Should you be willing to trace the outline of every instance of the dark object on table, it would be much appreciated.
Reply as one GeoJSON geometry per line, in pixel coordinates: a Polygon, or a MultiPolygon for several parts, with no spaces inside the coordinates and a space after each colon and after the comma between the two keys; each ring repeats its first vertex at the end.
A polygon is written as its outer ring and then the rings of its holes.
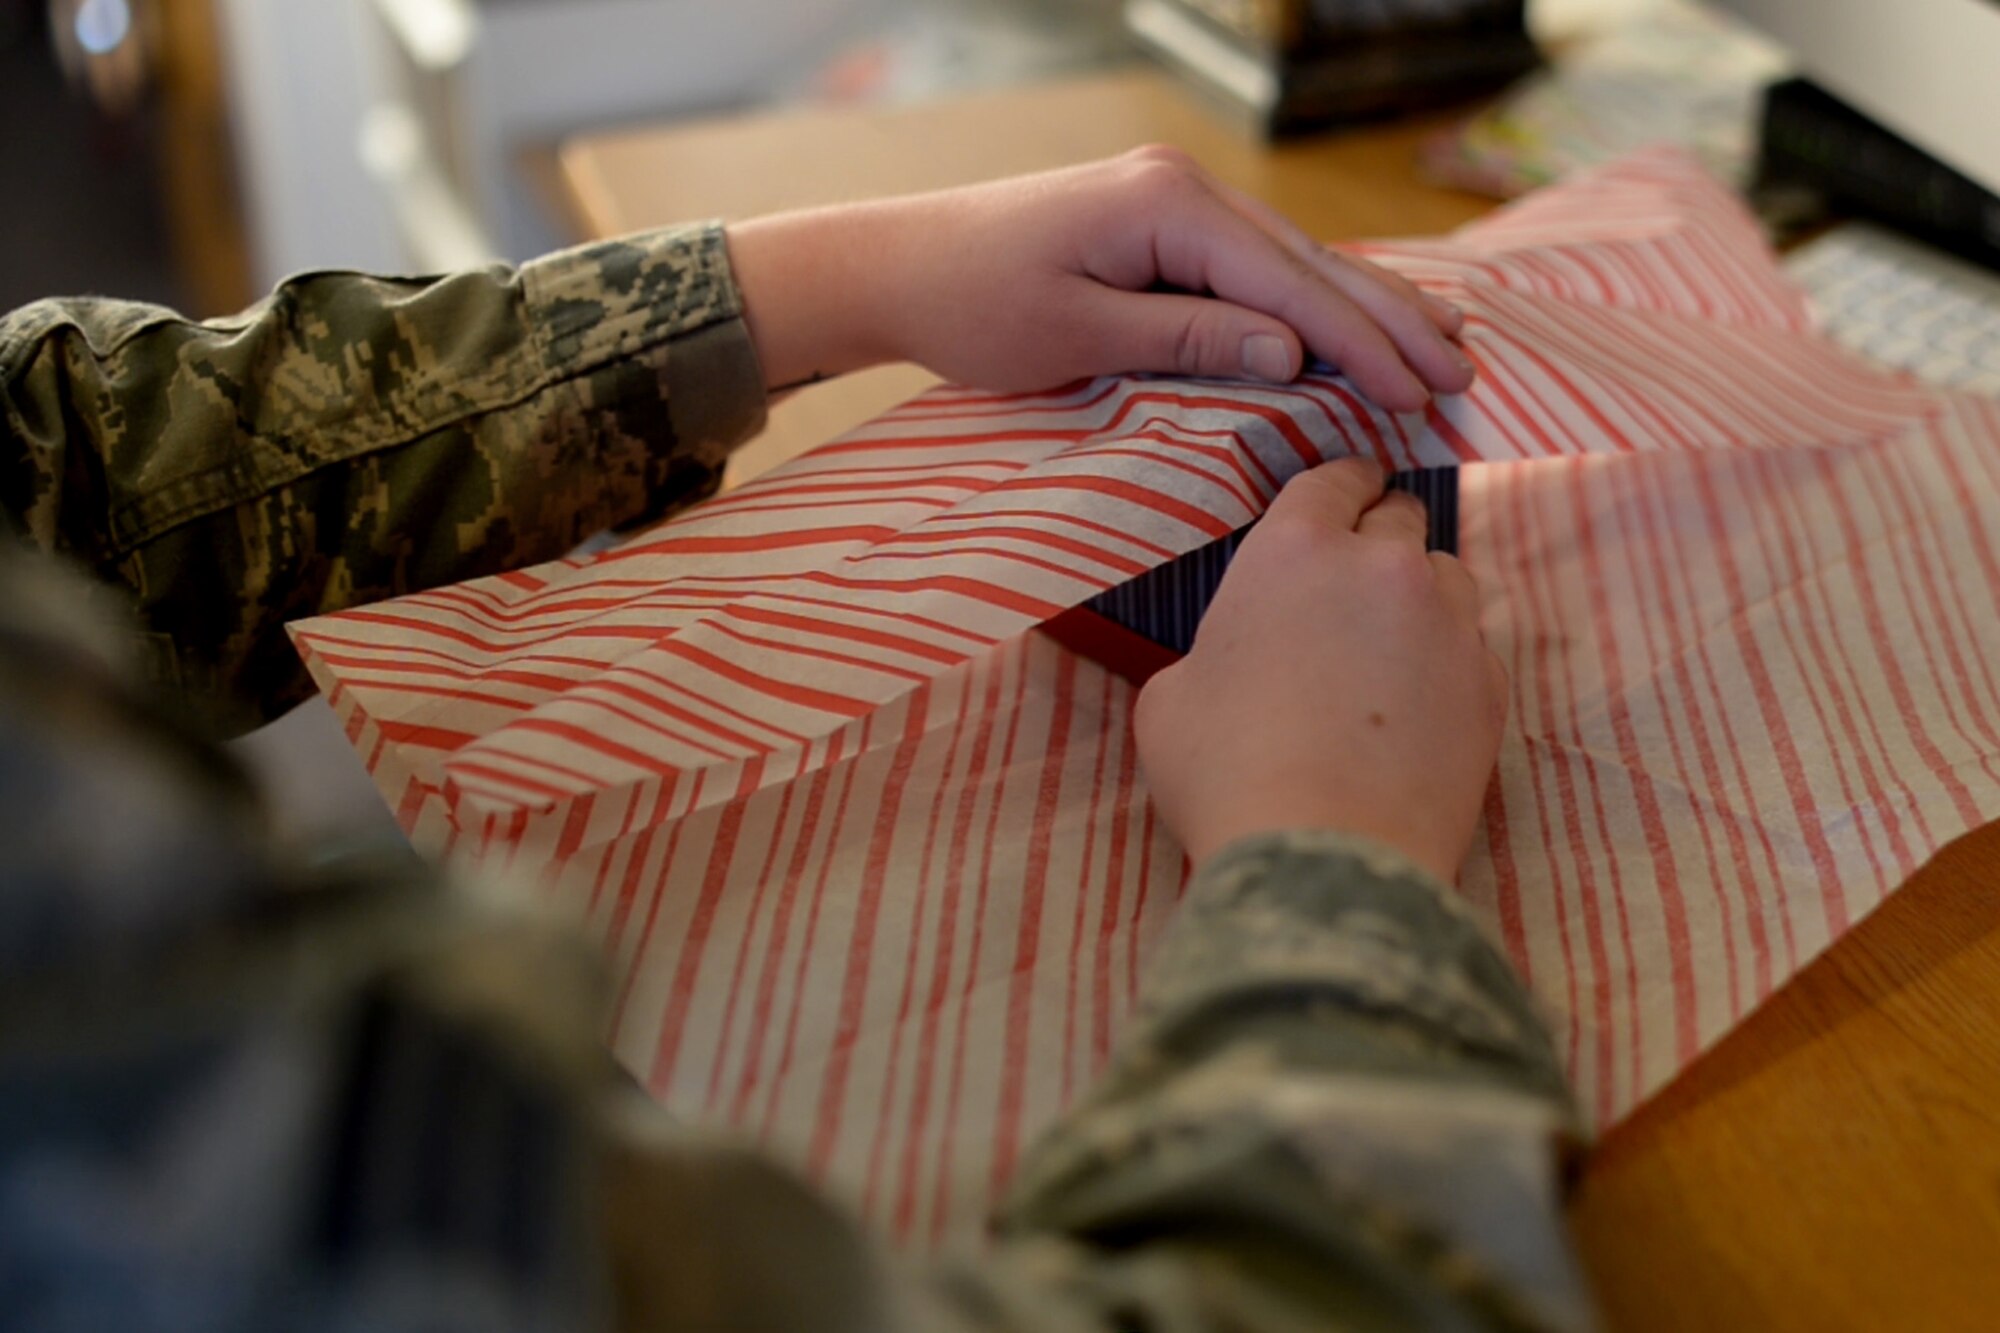
{"type": "MultiPolygon", "coordinates": [[[[1212,599],[1233,556],[1249,530],[1247,526],[1106,591],[1042,627],[1062,644],[1139,683],[1190,649],[1201,617],[1212,599]]],[[[1388,488],[1410,492],[1425,501],[1429,514],[1428,549],[1457,552],[1459,473],[1456,467],[1407,471],[1393,475],[1388,488]]]]}
{"type": "Polygon", "coordinates": [[[1126,24],[1149,50],[1246,111],[1265,134],[1278,134],[1450,103],[1500,88],[1539,64],[1540,56],[1525,27],[1525,0],[1126,0],[1126,24]]]}
{"type": "Polygon", "coordinates": [[[1995,269],[2000,269],[2000,198],[1806,79],[1793,79],[1772,86],[1765,100],[1756,190],[1764,198],[1805,196],[1819,212],[1872,218],[1995,269]]]}

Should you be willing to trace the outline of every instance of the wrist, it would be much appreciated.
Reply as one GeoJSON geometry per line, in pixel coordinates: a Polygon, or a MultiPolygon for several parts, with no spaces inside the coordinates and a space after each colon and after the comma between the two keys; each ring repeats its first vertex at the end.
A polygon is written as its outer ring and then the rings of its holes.
{"type": "Polygon", "coordinates": [[[732,267],[743,306],[744,319],[763,366],[767,390],[790,388],[896,359],[894,340],[884,315],[883,268],[869,256],[881,253],[881,243],[871,238],[870,206],[789,213],[730,225],[726,232],[732,267]]]}
{"type": "Polygon", "coordinates": [[[1417,867],[1443,884],[1455,884],[1465,849],[1449,845],[1450,840],[1387,811],[1328,810],[1272,801],[1256,802],[1244,808],[1215,810],[1209,818],[1192,821],[1186,848],[1192,862],[1201,866],[1229,847],[1277,835],[1323,837],[1380,849],[1417,867]]]}
{"type": "Polygon", "coordinates": [[[1419,881],[1436,890],[1450,890],[1453,881],[1439,876],[1433,866],[1413,857],[1403,848],[1367,834],[1330,827],[1287,827],[1266,829],[1233,838],[1193,865],[1196,876],[1205,880],[1229,877],[1231,869],[1277,856],[1314,858],[1322,861],[1350,863],[1375,881],[1419,881]]]}

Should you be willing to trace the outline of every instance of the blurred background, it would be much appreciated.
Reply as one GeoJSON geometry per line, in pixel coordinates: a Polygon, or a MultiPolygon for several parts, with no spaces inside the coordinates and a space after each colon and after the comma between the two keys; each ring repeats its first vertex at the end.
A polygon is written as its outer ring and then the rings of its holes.
{"type": "MultiPolygon", "coordinates": [[[[426,272],[496,256],[519,259],[576,238],[552,181],[554,143],[579,129],[710,115],[803,100],[882,103],[1052,76],[1135,58],[1119,0],[254,0],[0,0],[0,309],[50,294],[105,293],[171,303],[199,316],[234,311],[288,272],[325,267],[426,272]]],[[[1280,28],[1309,6],[1277,0],[1198,0],[1189,7],[1245,29],[1280,28]]],[[[1649,0],[1549,0],[1535,9],[1545,25],[1644,8],[1649,0]]],[[[1388,12],[1483,7],[1456,0],[1402,6],[1378,1],[1319,8],[1388,12]]]]}
{"type": "Polygon", "coordinates": [[[425,272],[494,256],[522,258],[573,238],[545,177],[553,143],[572,131],[633,121],[702,116],[802,99],[900,100],[1099,65],[1127,53],[1115,0],[324,0],[0,0],[0,309],[46,294],[100,292],[170,302],[204,315],[234,309],[286,273],[319,266],[425,272]]]}
{"type": "MultiPolygon", "coordinates": [[[[669,219],[722,215],[1076,160],[1161,134],[1200,143],[1211,166],[1333,236],[1443,229],[1567,173],[1665,139],[1749,190],[1776,237],[1798,241],[1787,262],[1838,342],[1943,385],[2000,392],[2000,0],[1020,0],[0,0],[0,312],[43,296],[96,293],[161,302],[201,318],[240,310],[289,273],[326,267],[421,274],[548,249],[669,219]],[[1069,87],[914,115],[874,117],[872,109],[1064,78],[1069,87]],[[1327,139],[1357,119],[1382,132],[1327,139]],[[1101,72],[1143,61],[1173,74],[1101,72]]],[[[917,367],[890,366],[792,394],[731,464],[737,482],[904,401],[934,381],[917,367]]],[[[319,753],[347,757],[347,792],[327,792],[325,763],[268,766],[268,786],[301,827],[387,816],[323,707],[319,753]]]]}
{"type": "MultiPolygon", "coordinates": [[[[49,294],[101,293],[166,302],[202,317],[237,310],[290,272],[329,267],[428,273],[494,258],[523,259],[587,235],[555,149],[576,133],[635,124],[661,126],[791,105],[890,105],[1151,60],[1174,68],[1205,105],[1250,138],[1316,134],[1330,125],[1443,106],[1443,128],[1417,157],[1431,183],[1501,199],[1647,142],[1679,141],[1749,188],[1777,230],[1830,215],[1871,216],[1988,266],[2000,266],[2000,40],[2000,0],[1296,0],[0,0],[0,310],[49,294]]],[[[714,162],[717,179],[679,182],[692,200],[709,199],[755,165],[714,162]]]]}

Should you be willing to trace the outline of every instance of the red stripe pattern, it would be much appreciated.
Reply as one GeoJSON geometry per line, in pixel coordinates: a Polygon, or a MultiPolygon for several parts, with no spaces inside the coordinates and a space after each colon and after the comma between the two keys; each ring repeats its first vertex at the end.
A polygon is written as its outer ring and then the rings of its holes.
{"type": "Polygon", "coordinates": [[[1962,396],[1900,440],[1854,450],[1564,461],[1467,471],[1462,548],[1482,581],[1488,638],[1514,673],[1513,713],[1483,848],[1473,857],[1463,888],[1554,1009],[1582,1100],[1601,1123],[1621,1117],[1868,911],[1946,841],[2000,814],[2000,401],[1962,396]]]}
{"type": "Polygon", "coordinates": [[[1932,395],[1821,344],[1741,209],[1684,158],[1656,152],[1535,197],[1447,240],[1371,247],[1373,256],[1462,302],[1477,389],[1420,417],[1374,412],[1330,373],[1277,389],[1157,379],[1101,379],[1026,398],[941,388],[782,469],[610,551],[298,624],[297,644],[418,845],[539,881],[601,940],[620,980],[613,1046],[669,1106],[764,1139],[908,1244],[931,1244],[977,1220],[1029,1138],[1101,1065],[1186,868],[1147,805],[1130,734],[1131,687],[1028,629],[1249,519],[1304,465],[1357,451],[1405,468],[1480,459],[1464,480],[1462,547],[1487,592],[1489,635],[1515,671],[1513,725],[1466,894],[1551,1006],[1589,1110],[1606,1122],[1627,1111],[1874,903],[1934,846],[1993,813],[2000,702],[1995,608],[2000,408],[1932,395]]]}

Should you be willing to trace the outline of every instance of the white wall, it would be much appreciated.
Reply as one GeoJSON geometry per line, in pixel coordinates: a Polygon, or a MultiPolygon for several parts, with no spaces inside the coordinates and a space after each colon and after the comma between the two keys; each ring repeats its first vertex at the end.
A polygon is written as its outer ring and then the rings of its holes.
{"type": "Polygon", "coordinates": [[[438,254],[457,264],[504,253],[518,260],[559,241],[512,170],[523,143],[549,143],[565,132],[622,119],[725,109],[765,97],[896,6],[897,0],[571,0],[567,3],[495,4],[479,10],[478,53],[456,84],[465,146],[477,159],[471,197],[459,200],[473,227],[440,225],[434,174],[417,188],[390,186],[363,165],[360,146],[366,112],[386,90],[379,65],[387,38],[371,0],[220,0],[256,278],[263,287],[304,268],[345,267],[390,271],[430,265],[438,254]],[[400,214],[385,194],[389,188],[403,190],[400,214]]]}
{"type": "Polygon", "coordinates": [[[1556,42],[1605,30],[1618,24],[1638,18],[1663,7],[1667,0],[1529,0],[1529,25],[1539,41],[1556,42]]]}
{"type": "Polygon", "coordinates": [[[220,0],[219,13],[228,46],[233,117],[257,282],[266,289],[288,273],[328,266],[392,272],[402,266],[402,253],[389,210],[358,158],[359,128],[367,91],[360,0],[220,0]]]}
{"type": "Polygon", "coordinates": [[[2000,7],[1977,0],[1814,0],[1810,6],[1784,0],[1722,0],[1722,7],[1749,19],[1788,46],[1808,74],[1847,102],[1993,191],[2000,188],[2000,50],[2000,7]]]}

